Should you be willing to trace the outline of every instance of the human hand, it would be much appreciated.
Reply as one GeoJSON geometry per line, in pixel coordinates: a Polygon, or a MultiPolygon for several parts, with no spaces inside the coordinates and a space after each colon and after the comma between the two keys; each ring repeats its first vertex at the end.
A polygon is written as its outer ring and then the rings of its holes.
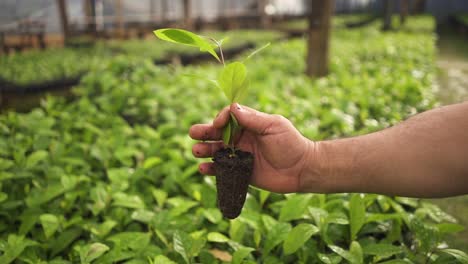
{"type": "MultiPolygon", "coordinates": [[[[254,156],[254,167],[251,184],[260,188],[279,193],[301,192],[301,174],[311,160],[310,155],[313,155],[315,144],[300,134],[290,121],[279,115],[272,115],[260,112],[248,107],[233,104],[222,110],[211,124],[197,124],[192,126],[189,133],[193,139],[205,141],[194,145],[192,149],[194,156],[201,158],[212,157],[215,152],[223,147],[222,136],[222,128],[227,124],[231,111],[243,129],[240,135],[236,140],[236,146],[242,150],[251,152],[254,156]]],[[[199,170],[202,174],[215,175],[212,161],[200,164],[199,170]]]]}

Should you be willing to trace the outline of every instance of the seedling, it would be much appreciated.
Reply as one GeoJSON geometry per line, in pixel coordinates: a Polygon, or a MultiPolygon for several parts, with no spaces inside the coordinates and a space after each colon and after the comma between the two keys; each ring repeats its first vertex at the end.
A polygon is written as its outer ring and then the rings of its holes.
{"type": "MultiPolygon", "coordinates": [[[[241,127],[233,114],[231,112],[228,123],[223,129],[223,141],[226,148],[219,151],[214,154],[214,159],[217,180],[218,204],[224,216],[232,219],[237,217],[241,212],[245,199],[253,168],[253,157],[252,153],[239,150],[235,148],[235,140],[241,131],[241,127]]],[[[222,48],[225,39],[219,41],[212,38],[201,36],[185,30],[177,29],[167,28],[154,31],[155,35],[162,40],[195,47],[212,55],[223,67],[216,80],[211,80],[214,84],[222,90],[230,103],[239,102],[245,98],[249,85],[249,81],[245,64],[241,61],[236,61],[226,64],[222,48]],[[215,50],[215,49],[219,49],[219,57],[215,50]]],[[[251,53],[246,59],[250,58],[255,54],[269,45],[269,43],[251,53]]]]}

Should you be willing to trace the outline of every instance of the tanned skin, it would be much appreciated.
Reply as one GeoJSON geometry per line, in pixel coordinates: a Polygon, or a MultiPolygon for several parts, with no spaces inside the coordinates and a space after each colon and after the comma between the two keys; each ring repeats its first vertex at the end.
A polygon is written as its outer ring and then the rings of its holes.
{"type": "MultiPolygon", "coordinates": [[[[237,104],[233,104],[223,109],[214,120],[212,124],[196,124],[190,128],[190,136],[194,139],[203,141],[193,145],[194,156],[202,158],[211,157],[215,151],[222,147],[221,130],[229,120],[229,112],[233,113],[244,130],[237,141],[237,147],[255,154],[254,169],[251,184],[260,188],[279,193],[304,192],[325,193],[350,192],[375,193],[400,196],[434,198],[468,194],[468,103],[461,103],[438,108],[418,114],[395,126],[373,133],[355,137],[325,141],[313,141],[302,136],[288,119],[281,116],[268,114],[237,104]]],[[[200,173],[214,175],[212,162],[200,163],[200,173]]]]}

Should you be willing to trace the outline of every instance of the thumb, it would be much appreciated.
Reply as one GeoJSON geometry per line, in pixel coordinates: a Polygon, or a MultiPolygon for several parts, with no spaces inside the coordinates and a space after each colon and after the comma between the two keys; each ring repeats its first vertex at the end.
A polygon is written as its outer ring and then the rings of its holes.
{"type": "Polygon", "coordinates": [[[266,130],[273,125],[276,119],[274,115],[267,114],[245,106],[242,106],[236,103],[230,105],[230,111],[236,118],[240,126],[247,130],[249,130],[258,134],[265,134],[266,130]]]}

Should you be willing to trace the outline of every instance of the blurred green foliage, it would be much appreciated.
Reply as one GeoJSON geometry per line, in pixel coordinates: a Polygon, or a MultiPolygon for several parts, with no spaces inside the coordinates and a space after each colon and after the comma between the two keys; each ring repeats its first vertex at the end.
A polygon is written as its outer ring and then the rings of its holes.
{"type": "MultiPolygon", "coordinates": [[[[68,103],[62,98],[49,97],[41,107],[24,114],[9,112],[0,117],[0,263],[221,263],[220,258],[240,263],[468,263],[466,253],[450,248],[444,236],[464,229],[455,219],[432,204],[416,199],[368,194],[276,194],[254,188],[250,189],[244,209],[239,218],[230,221],[223,219],[217,207],[214,178],[200,175],[197,170],[198,162],[192,155],[191,147],[194,143],[186,134],[193,123],[209,122],[227,102],[219,100],[221,92],[202,79],[198,80],[188,76],[216,76],[220,66],[209,64],[185,67],[155,66],[151,60],[143,60],[130,56],[119,56],[94,65],[78,87],[79,100],[68,103]]],[[[260,110],[286,116],[307,136],[316,140],[361,134],[387,127],[413,114],[433,107],[436,103],[431,94],[434,75],[434,34],[424,31],[401,31],[380,33],[377,23],[359,30],[334,32],[332,39],[331,74],[313,81],[304,76],[305,40],[276,42],[248,63],[252,92],[245,103],[260,110]]],[[[410,18],[408,24],[431,23],[431,18],[410,18]]]]}

